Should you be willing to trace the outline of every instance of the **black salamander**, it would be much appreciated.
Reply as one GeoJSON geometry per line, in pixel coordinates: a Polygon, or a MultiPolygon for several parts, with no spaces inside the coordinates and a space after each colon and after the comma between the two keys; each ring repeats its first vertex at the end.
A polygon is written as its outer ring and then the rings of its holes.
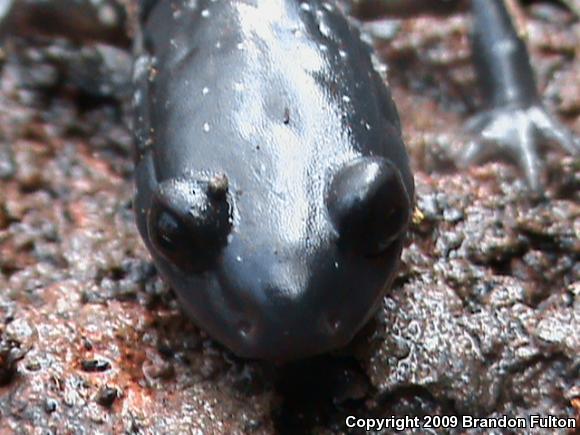
{"type": "MultiPolygon", "coordinates": [[[[155,0],[141,2],[141,27],[136,43],[134,111],[136,147],[136,213],[139,230],[160,272],[177,293],[186,313],[212,336],[242,357],[288,360],[320,353],[345,345],[373,314],[395,275],[413,205],[414,187],[396,109],[384,81],[373,67],[370,50],[360,38],[333,1],[261,0],[155,0]]],[[[534,190],[539,187],[539,159],[535,148],[540,133],[554,139],[572,153],[579,152],[575,138],[547,114],[541,105],[525,46],[517,35],[502,0],[473,0],[475,63],[488,107],[472,126],[481,139],[469,145],[464,160],[476,161],[498,148],[518,160],[534,190]]]]}
{"type": "Polygon", "coordinates": [[[145,16],[143,31],[144,54],[137,60],[136,79],[137,196],[136,205],[138,227],[160,271],[179,295],[186,311],[217,340],[242,356],[285,360],[323,352],[346,344],[363,325],[383,298],[383,290],[395,275],[413,201],[413,180],[401,135],[399,119],[388,89],[372,66],[369,50],[332,2],[271,0],[260,2],[236,1],[197,1],[194,9],[189,1],[157,2],[145,16]]]}

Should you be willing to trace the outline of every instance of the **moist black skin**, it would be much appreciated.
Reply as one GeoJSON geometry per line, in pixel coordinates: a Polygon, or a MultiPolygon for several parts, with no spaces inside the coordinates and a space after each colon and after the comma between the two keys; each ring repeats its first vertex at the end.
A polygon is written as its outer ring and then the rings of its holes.
{"type": "MultiPolygon", "coordinates": [[[[346,345],[374,312],[396,274],[403,239],[412,210],[414,188],[397,112],[385,83],[373,68],[370,50],[332,1],[196,1],[142,1],[140,29],[135,41],[134,100],[136,151],[136,210],[138,227],[158,269],[175,291],[189,317],[239,356],[285,361],[321,353],[346,345]]],[[[578,142],[542,108],[525,46],[518,37],[502,0],[471,0],[474,19],[474,61],[487,107],[472,125],[476,137],[464,156],[465,163],[482,159],[495,150],[518,160],[533,190],[540,189],[540,161],[535,147],[541,133],[555,140],[572,153],[578,153],[578,142]]],[[[26,5],[34,11],[35,1],[28,1],[26,5]]]]}
{"type": "Polygon", "coordinates": [[[149,11],[142,30],[144,50],[136,70],[136,134],[139,148],[137,209],[139,227],[159,269],[178,294],[187,312],[216,339],[243,357],[289,360],[323,352],[346,344],[369,318],[396,272],[403,237],[410,218],[414,189],[397,113],[388,90],[372,65],[369,49],[335,6],[318,1],[244,2],[199,1],[194,11],[181,1],[156,3],[149,11]],[[185,230],[173,247],[192,264],[175,266],[175,251],[155,241],[158,232],[179,234],[178,227],[185,230]],[[204,216],[199,201],[229,212],[229,219],[204,216]],[[205,185],[217,176],[228,182],[217,199],[205,185]],[[174,215],[174,225],[152,219],[161,207],[174,215]],[[205,232],[213,232],[213,238],[201,241],[205,232]],[[168,185],[180,185],[169,192],[168,185]],[[206,259],[200,268],[199,257],[206,259]]]}

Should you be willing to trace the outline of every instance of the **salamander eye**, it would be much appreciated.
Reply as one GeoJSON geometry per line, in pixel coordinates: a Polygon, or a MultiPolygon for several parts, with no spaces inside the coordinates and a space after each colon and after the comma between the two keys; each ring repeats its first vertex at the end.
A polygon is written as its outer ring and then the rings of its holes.
{"type": "Polygon", "coordinates": [[[171,213],[169,210],[155,209],[156,213],[152,220],[152,225],[155,229],[154,237],[156,242],[163,251],[170,252],[177,252],[181,251],[185,248],[183,242],[187,240],[187,228],[185,224],[181,222],[179,218],[171,213]]]}
{"type": "Polygon", "coordinates": [[[361,157],[347,164],[339,170],[333,178],[326,200],[330,216],[339,234],[339,244],[346,248],[352,248],[369,256],[379,255],[385,251],[391,243],[401,236],[408,226],[411,213],[411,201],[408,193],[399,171],[391,162],[381,157],[361,157]]]}
{"type": "Polygon", "coordinates": [[[198,273],[209,269],[214,264],[223,248],[227,243],[227,237],[231,229],[231,210],[227,195],[227,179],[221,176],[206,180],[173,179],[161,182],[154,196],[152,206],[148,215],[148,232],[149,238],[155,249],[167,261],[185,271],[198,273]]]}

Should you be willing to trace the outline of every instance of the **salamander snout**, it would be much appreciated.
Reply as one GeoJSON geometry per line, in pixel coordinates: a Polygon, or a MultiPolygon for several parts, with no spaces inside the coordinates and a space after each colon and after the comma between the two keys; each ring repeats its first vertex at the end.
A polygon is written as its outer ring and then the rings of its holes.
{"type": "MultiPolygon", "coordinates": [[[[219,287],[230,310],[220,324],[228,326],[220,331],[221,340],[239,356],[285,361],[321,353],[346,345],[367,320],[381,300],[385,287],[394,275],[402,244],[402,238],[411,214],[411,199],[400,173],[388,160],[382,157],[359,157],[336,170],[325,192],[327,226],[321,225],[315,233],[303,238],[303,243],[289,243],[281,236],[262,240],[257,233],[247,241],[234,239],[227,249],[217,272],[219,287]]],[[[304,226],[306,235],[310,227],[304,226]]]]}
{"type": "Polygon", "coordinates": [[[239,356],[283,362],[318,354],[344,346],[352,339],[357,324],[351,324],[350,319],[344,317],[343,313],[336,312],[334,306],[325,307],[316,302],[307,292],[298,297],[279,296],[287,293],[285,289],[278,287],[272,287],[266,291],[271,295],[279,295],[266,302],[249,298],[244,301],[245,307],[249,309],[237,322],[231,324],[232,329],[225,334],[223,342],[239,356]]]}

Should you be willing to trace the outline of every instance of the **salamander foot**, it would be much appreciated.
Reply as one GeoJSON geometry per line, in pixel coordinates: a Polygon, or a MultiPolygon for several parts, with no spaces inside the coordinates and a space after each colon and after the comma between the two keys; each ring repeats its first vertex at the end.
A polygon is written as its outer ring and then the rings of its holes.
{"type": "Polygon", "coordinates": [[[554,142],[572,155],[580,155],[580,141],[563,125],[550,114],[539,102],[526,108],[512,107],[505,107],[492,109],[478,115],[471,120],[467,126],[468,131],[479,138],[469,143],[461,158],[461,162],[465,165],[482,162],[497,154],[515,161],[524,172],[531,190],[538,192],[542,186],[541,177],[542,163],[538,150],[538,145],[547,140],[554,142]]]}

